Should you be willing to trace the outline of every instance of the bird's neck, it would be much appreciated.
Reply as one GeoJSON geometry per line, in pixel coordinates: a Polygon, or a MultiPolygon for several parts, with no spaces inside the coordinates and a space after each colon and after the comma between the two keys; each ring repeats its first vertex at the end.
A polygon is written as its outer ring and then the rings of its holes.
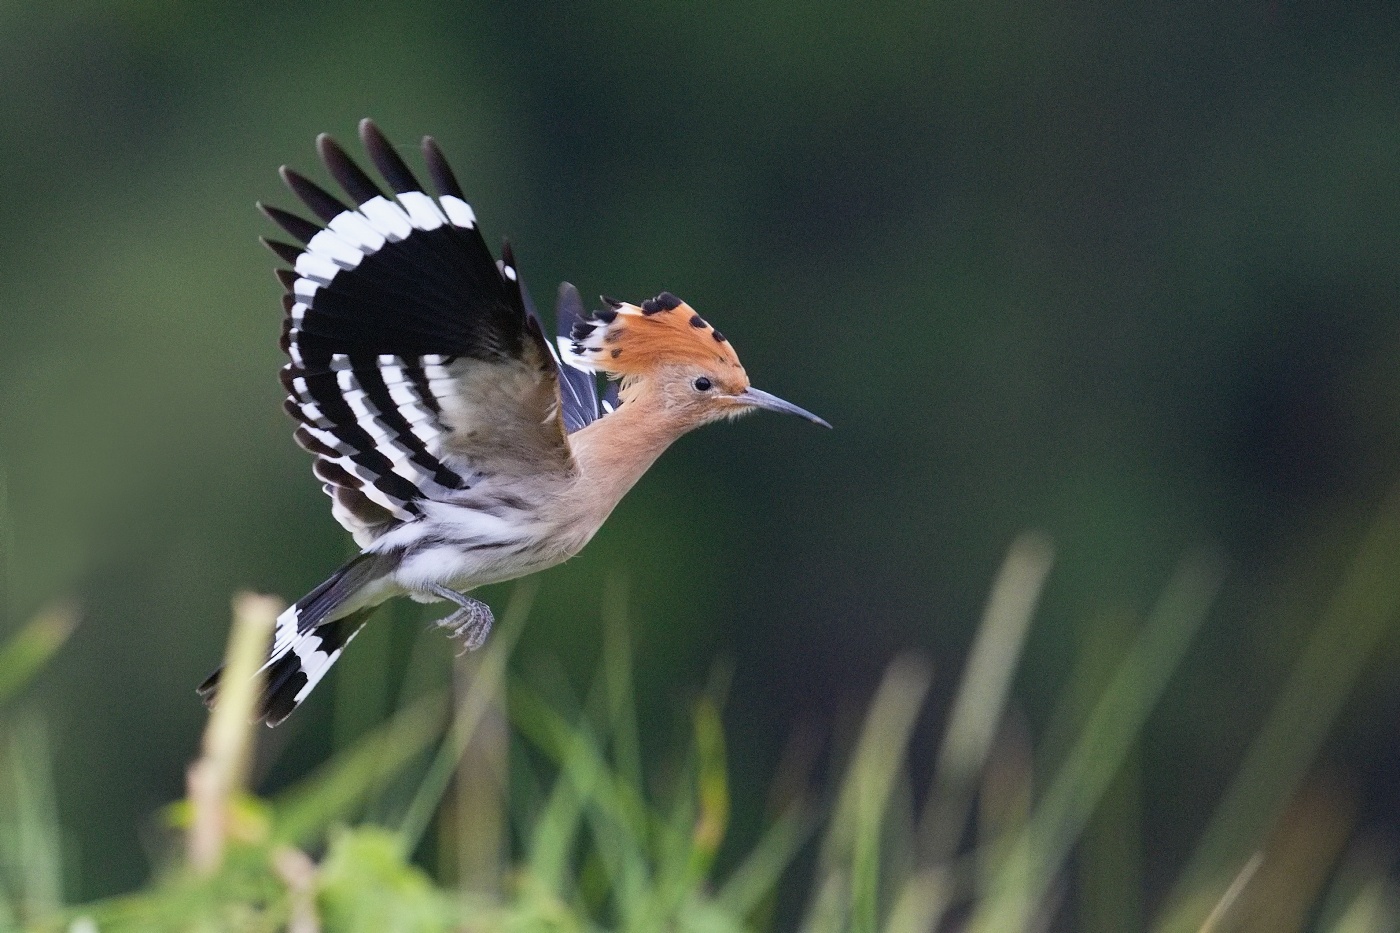
{"type": "Polygon", "coordinates": [[[623,497],[662,453],[690,428],[669,415],[660,396],[644,390],[611,413],[570,435],[570,446],[580,474],[578,492],[600,524],[623,497]]]}

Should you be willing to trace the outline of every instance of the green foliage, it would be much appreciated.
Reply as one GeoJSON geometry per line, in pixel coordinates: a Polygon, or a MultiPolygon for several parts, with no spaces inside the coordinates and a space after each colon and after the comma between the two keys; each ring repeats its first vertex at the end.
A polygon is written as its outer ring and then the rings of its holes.
{"type": "Polygon", "coordinates": [[[453,896],[438,889],[424,872],[406,861],[402,839],[395,833],[377,827],[366,827],[356,831],[339,832],[334,837],[317,882],[317,893],[326,928],[351,933],[428,933],[459,928],[469,911],[463,909],[453,896]]]}
{"type": "Polygon", "coordinates": [[[0,931],[52,914],[62,901],[63,868],[60,825],[53,790],[48,739],[41,718],[30,712],[15,715],[8,707],[20,691],[66,641],[76,620],[71,607],[55,607],[41,613],[0,647],[0,931]]]}
{"type": "MultiPolygon", "coordinates": [[[[43,731],[32,719],[11,725],[8,755],[0,928],[74,933],[148,931],[443,933],[740,933],[768,929],[823,933],[930,933],[956,922],[977,933],[1036,930],[1054,913],[1077,846],[1119,778],[1159,699],[1209,612],[1222,573],[1216,560],[1187,559],[1084,709],[1061,752],[1030,750],[1004,714],[1027,631],[1050,567],[1049,544],[1032,535],[1014,545],[995,587],[956,703],[922,812],[916,812],[908,748],[933,680],[926,663],[907,657],[891,663],[831,788],[791,801],[748,849],[721,860],[730,820],[729,765],[723,727],[723,679],[694,701],[682,753],[653,768],[638,742],[625,614],[617,588],[607,595],[606,654],[597,682],[577,707],[506,671],[533,592],[523,586],[482,656],[460,660],[454,703],[433,692],[412,700],[300,783],[267,802],[241,792],[235,750],[247,735],[220,736],[220,721],[247,720],[247,709],[213,716],[202,757],[191,770],[191,798],[169,810],[169,850],[154,880],[141,892],[63,909],[60,848],[43,731]],[[513,800],[478,780],[511,741],[519,746],[511,767],[534,792],[513,800]],[[397,814],[376,805],[387,788],[408,779],[417,787],[397,814]],[[511,816],[518,830],[515,850],[496,834],[511,816]],[[812,854],[810,882],[794,875],[803,851],[812,854]],[[203,773],[223,797],[202,792],[194,776],[203,773]],[[212,859],[200,832],[217,826],[212,859]],[[494,853],[494,864],[470,863],[472,852],[494,853]],[[971,825],[972,847],[958,842],[971,825]]],[[[1345,843],[1323,795],[1305,779],[1316,745],[1375,638],[1363,624],[1391,617],[1400,598],[1399,498],[1381,510],[1317,638],[1334,637],[1344,616],[1365,629],[1326,649],[1341,656],[1301,730],[1270,726],[1300,701],[1301,684],[1318,675],[1320,643],[1305,652],[1175,893],[1158,914],[1157,931],[1303,929],[1342,933],[1396,929],[1396,889],[1382,863],[1345,843]],[[1310,877],[1318,879],[1301,898],[1285,891],[1310,877]],[[1246,823],[1239,814],[1248,789],[1257,791],[1246,823]]],[[[241,598],[229,664],[262,651],[249,626],[265,635],[275,605],[241,598]]],[[[21,644],[53,622],[41,620],[18,634],[21,644]]],[[[10,645],[0,658],[32,656],[33,648],[10,645]]]]}

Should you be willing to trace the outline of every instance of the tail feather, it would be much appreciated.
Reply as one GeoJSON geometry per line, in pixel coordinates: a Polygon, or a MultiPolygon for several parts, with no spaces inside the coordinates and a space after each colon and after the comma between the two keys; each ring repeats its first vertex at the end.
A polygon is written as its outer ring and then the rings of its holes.
{"type": "Polygon", "coordinates": [[[372,608],[367,608],[340,619],[323,624],[299,639],[288,653],[278,659],[269,661],[265,668],[266,678],[257,717],[269,726],[276,726],[290,715],[327,673],[349,643],[362,628],[372,608]]]}
{"type": "MultiPolygon", "coordinates": [[[[395,555],[364,553],[352,560],[278,617],[269,658],[258,672],[265,677],[255,719],[272,726],[279,724],[300,704],[325,675],[360,629],[379,601],[365,591],[389,573],[399,560],[395,555]]],[[[211,707],[216,697],[222,668],[214,672],[196,691],[201,699],[211,707]]]]}

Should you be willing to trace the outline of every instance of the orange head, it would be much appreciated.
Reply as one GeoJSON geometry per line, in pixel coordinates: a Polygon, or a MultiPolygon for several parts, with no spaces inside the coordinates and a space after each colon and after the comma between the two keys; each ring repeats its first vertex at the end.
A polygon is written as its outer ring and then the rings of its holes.
{"type": "Polygon", "coordinates": [[[620,395],[624,403],[645,392],[663,400],[666,410],[676,419],[696,425],[760,408],[794,414],[830,428],[823,419],[766,392],[753,388],[730,342],[688,305],[666,291],[639,306],[603,297],[608,307],[574,326],[570,337],[558,339],[562,355],[571,366],[591,372],[602,372],[621,381],[620,395]]]}

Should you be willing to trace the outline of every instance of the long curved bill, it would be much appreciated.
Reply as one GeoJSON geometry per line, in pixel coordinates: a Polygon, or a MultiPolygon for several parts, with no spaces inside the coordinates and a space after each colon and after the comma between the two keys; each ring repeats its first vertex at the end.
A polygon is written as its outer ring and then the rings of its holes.
{"type": "Polygon", "coordinates": [[[750,386],[743,392],[733,397],[740,403],[771,411],[795,415],[827,428],[832,427],[828,422],[818,416],[776,396],[750,386]]]}

